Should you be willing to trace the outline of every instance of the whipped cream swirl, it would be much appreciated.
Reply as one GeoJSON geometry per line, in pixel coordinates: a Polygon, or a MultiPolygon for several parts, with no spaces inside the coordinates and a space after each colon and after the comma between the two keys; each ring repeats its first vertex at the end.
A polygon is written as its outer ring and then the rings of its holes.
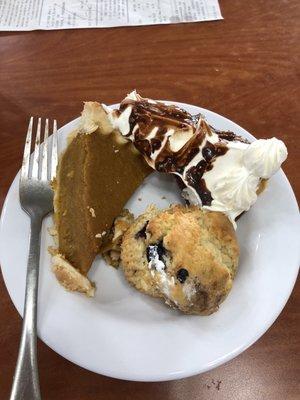
{"type": "Polygon", "coordinates": [[[268,139],[261,139],[254,142],[245,150],[243,157],[243,161],[245,166],[249,171],[253,175],[261,178],[266,179],[270,178],[273,174],[277,172],[281,165],[287,158],[287,151],[286,147],[282,141],[277,139],[273,137],[274,138],[268,139]]]}

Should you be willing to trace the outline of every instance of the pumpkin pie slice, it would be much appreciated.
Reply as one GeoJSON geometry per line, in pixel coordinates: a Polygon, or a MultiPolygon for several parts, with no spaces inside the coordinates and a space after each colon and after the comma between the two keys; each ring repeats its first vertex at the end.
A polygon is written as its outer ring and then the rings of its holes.
{"type": "Polygon", "coordinates": [[[110,248],[113,235],[111,230],[115,220],[121,215],[123,220],[121,226],[126,227],[126,220],[131,218],[131,214],[122,212],[125,204],[152,169],[145,162],[142,155],[135,149],[132,143],[122,137],[118,131],[114,130],[108,119],[107,114],[99,103],[87,102],[83,111],[79,130],[71,135],[70,141],[59,162],[56,179],[53,183],[54,193],[54,217],[58,246],[53,257],[53,271],[61,284],[69,290],[82,292],[90,296],[94,296],[94,286],[87,277],[88,272],[97,254],[110,248]]]}

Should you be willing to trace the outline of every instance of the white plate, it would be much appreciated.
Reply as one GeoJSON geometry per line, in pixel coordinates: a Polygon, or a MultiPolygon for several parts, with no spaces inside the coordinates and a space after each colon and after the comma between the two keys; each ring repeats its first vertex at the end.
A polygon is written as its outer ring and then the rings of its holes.
{"type": "MultiPolygon", "coordinates": [[[[257,340],[273,323],[283,308],[292,290],[298,272],[300,235],[298,207],[291,187],[283,172],[279,171],[270,181],[267,189],[248,213],[239,220],[237,233],[241,249],[241,254],[239,270],[232,290],[218,312],[208,317],[187,316],[170,309],[159,301],[141,294],[126,284],[121,271],[108,267],[100,258],[95,261],[89,276],[97,285],[96,297],[90,300],[82,295],[66,292],[56,281],[50,270],[50,258],[46,247],[52,242],[45,228],[51,225],[51,217],[45,220],[42,237],[38,314],[38,335],[52,349],[67,359],[91,371],[113,377],[131,380],[146,381],[170,380],[189,376],[209,370],[235,357],[257,340]]],[[[0,246],[1,262],[4,279],[11,298],[18,311],[22,313],[24,293],[29,231],[29,220],[20,207],[18,196],[18,176],[15,177],[7,196],[1,217],[0,246]]],[[[165,208],[170,202],[181,201],[177,187],[171,179],[155,173],[148,178],[132,197],[127,205],[137,216],[151,202],[165,208]]],[[[201,112],[214,127],[224,130],[230,130],[249,139],[254,139],[248,132],[229,120],[210,111],[186,104],[176,103],[193,114],[201,112]]],[[[63,146],[66,136],[78,125],[78,118],[60,129],[60,139],[63,146]]]]}

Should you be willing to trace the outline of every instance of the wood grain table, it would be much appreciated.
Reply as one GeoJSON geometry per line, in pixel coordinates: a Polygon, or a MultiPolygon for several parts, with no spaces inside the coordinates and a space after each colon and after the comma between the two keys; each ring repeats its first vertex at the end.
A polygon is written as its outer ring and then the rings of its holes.
{"type": "MultiPolygon", "coordinates": [[[[83,100],[99,100],[108,104],[117,102],[135,87],[144,96],[161,99],[168,99],[200,105],[230,118],[259,138],[276,136],[284,140],[289,150],[289,157],[284,169],[299,200],[300,192],[300,113],[299,106],[300,0],[247,0],[220,0],[224,21],[157,26],[102,29],[0,33],[0,161],[1,177],[0,200],[2,204],[10,184],[20,165],[26,127],[29,115],[47,116],[58,119],[61,126],[80,114],[83,100]]],[[[265,400],[300,399],[300,374],[299,349],[300,345],[299,316],[300,287],[299,282],[280,317],[262,338],[249,349],[230,362],[207,373],[178,381],[158,383],[137,383],[112,379],[89,372],[74,365],[57,355],[42,342],[38,344],[40,374],[43,400],[95,400],[158,399],[191,400],[196,399],[265,400]]],[[[1,318],[0,339],[0,400],[8,399],[16,358],[21,326],[21,319],[14,308],[1,278],[0,314],[1,318]]]]}

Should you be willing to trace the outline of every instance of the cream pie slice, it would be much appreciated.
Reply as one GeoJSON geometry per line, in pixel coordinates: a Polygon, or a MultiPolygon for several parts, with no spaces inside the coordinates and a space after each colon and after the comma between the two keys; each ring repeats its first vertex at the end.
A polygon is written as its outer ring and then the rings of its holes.
{"type": "Polygon", "coordinates": [[[157,171],[174,174],[180,182],[183,189],[183,196],[192,204],[198,205],[208,210],[222,212],[226,214],[235,226],[235,219],[254,204],[257,198],[257,194],[264,188],[266,182],[281,166],[287,156],[287,149],[283,142],[275,138],[257,140],[252,143],[232,132],[225,132],[215,129],[207,123],[202,115],[194,116],[174,105],[170,105],[150,99],[143,98],[134,91],[127,96],[121,103],[118,111],[105,107],[106,112],[113,126],[142,153],[148,164],[157,171]]]}

